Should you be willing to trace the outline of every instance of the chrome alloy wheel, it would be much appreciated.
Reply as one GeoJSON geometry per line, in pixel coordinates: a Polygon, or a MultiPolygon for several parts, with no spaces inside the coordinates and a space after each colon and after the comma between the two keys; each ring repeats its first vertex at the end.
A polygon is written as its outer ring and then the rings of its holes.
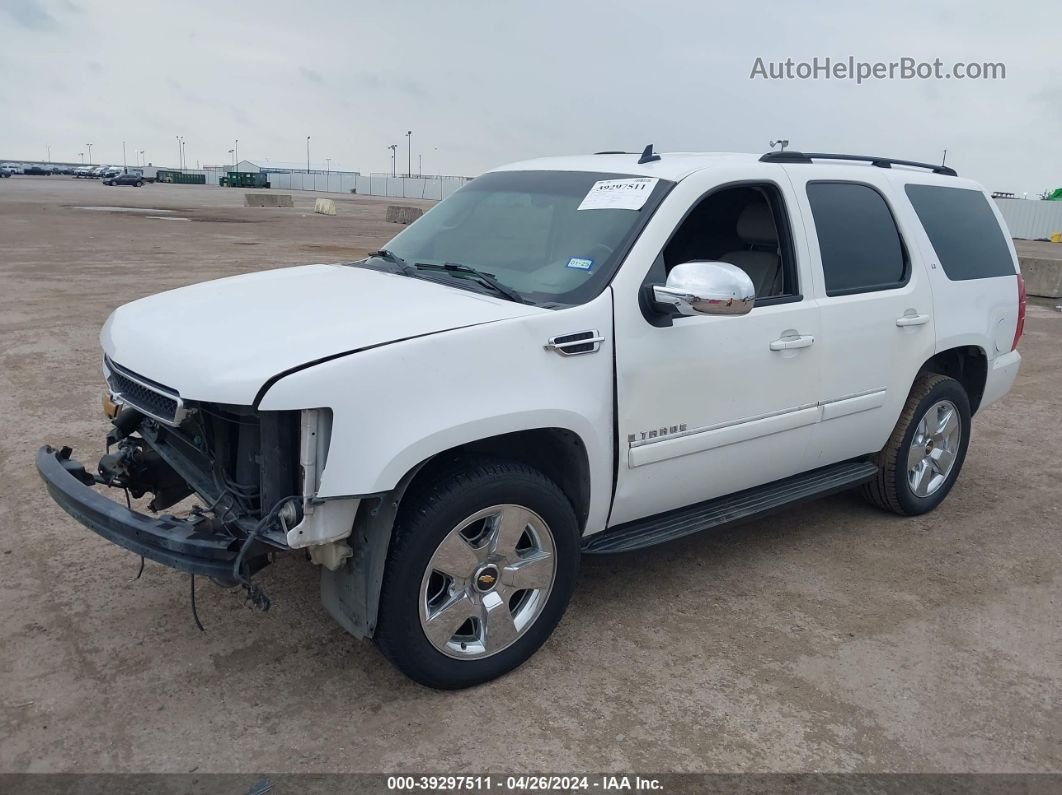
{"type": "Polygon", "coordinates": [[[960,447],[962,435],[962,420],[956,405],[948,400],[942,400],[933,404],[923,416],[916,428],[909,448],[907,464],[907,481],[914,496],[925,498],[933,494],[942,486],[953,469],[960,447]]]}
{"type": "Polygon", "coordinates": [[[422,579],[419,602],[421,626],[426,637],[437,650],[453,659],[474,659],[488,657],[509,647],[530,628],[546,604],[556,576],[555,546],[551,530],[537,514],[519,505],[503,504],[482,510],[465,519],[448,533],[432,555],[422,579]]]}

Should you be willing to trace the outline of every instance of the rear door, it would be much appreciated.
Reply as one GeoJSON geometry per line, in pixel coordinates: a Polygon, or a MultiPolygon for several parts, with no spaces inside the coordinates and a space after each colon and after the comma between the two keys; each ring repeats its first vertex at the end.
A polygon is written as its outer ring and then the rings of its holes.
{"type": "Polygon", "coordinates": [[[917,223],[900,211],[886,172],[870,166],[788,167],[808,233],[808,242],[819,276],[816,287],[821,308],[822,410],[816,465],[824,465],[881,450],[894,428],[918,370],[934,353],[935,341],[932,291],[915,238],[917,223]]]}

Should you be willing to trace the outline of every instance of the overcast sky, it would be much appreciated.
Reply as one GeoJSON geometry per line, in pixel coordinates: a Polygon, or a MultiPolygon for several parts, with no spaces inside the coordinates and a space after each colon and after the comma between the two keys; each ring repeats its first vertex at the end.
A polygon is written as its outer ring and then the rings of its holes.
{"type": "Polygon", "coordinates": [[[788,138],[797,149],[878,154],[937,162],[947,147],[949,164],[994,190],[1035,193],[1062,185],[1062,55],[1057,0],[930,2],[711,2],[707,0],[636,2],[432,0],[256,2],[108,2],[104,0],[0,0],[0,158],[43,159],[50,144],[52,159],[76,162],[91,141],[94,163],[121,163],[123,139],[132,165],[138,148],[156,165],[176,164],[178,134],[186,138],[189,164],[223,164],[238,137],[240,159],[305,162],[307,134],[313,163],[373,173],[390,170],[388,144],[399,143],[399,171],[405,170],[406,130],[412,130],[413,167],[422,154],[424,173],[475,174],[503,162],[537,156],[656,145],[658,150],[767,151],[770,139],[788,138]],[[755,61],[809,60],[816,56],[870,61],[921,60],[1003,62],[1005,80],[768,81],[749,78],[755,61]]]}

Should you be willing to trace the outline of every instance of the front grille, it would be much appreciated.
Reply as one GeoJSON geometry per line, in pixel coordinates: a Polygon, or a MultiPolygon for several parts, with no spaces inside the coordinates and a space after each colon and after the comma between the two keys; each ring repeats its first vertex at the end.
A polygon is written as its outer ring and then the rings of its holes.
{"type": "Polygon", "coordinates": [[[108,384],[115,398],[146,415],[171,425],[178,425],[183,415],[182,401],[176,392],[135,374],[108,360],[105,364],[107,372],[106,376],[108,384]]]}

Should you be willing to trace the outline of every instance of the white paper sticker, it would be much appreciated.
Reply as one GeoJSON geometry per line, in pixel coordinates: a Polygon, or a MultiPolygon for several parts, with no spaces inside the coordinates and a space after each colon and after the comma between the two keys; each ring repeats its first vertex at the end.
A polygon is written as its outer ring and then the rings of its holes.
{"type": "Polygon", "coordinates": [[[588,258],[570,258],[566,267],[576,269],[587,271],[591,271],[593,264],[593,260],[588,258]]]}
{"type": "Polygon", "coordinates": [[[644,205],[657,183],[658,178],[626,178],[624,179],[603,180],[595,182],[577,209],[581,210],[596,209],[623,209],[638,210],[644,205]]]}

